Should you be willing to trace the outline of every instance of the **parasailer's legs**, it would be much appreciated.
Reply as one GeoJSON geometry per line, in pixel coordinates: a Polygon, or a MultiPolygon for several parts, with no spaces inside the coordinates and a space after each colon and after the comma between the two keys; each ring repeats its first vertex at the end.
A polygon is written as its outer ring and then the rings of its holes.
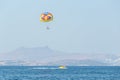
{"type": "Polygon", "coordinates": [[[49,30],[50,29],[47,25],[46,29],[49,30]]]}

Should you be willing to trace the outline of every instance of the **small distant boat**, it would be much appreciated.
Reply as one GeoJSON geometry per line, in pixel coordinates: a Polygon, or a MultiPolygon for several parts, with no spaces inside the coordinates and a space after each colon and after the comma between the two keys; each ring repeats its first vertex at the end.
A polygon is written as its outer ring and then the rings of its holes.
{"type": "Polygon", "coordinates": [[[59,66],[59,69],[66,69],[66,66],[59,66]]]}

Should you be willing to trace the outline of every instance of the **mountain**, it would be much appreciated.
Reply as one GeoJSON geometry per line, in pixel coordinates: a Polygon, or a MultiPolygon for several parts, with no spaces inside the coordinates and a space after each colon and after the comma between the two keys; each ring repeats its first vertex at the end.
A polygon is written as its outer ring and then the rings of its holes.
{"type": "Polygon", "coordinates": [[[32,61],[36,61],[41,60],[45,58],[54,56],[59,55],[60,52],[58,52],[54,51],[46,46],[45,47],[41,47],[29,48],[21,47],[13,51],[7,53],[1,54],[0,53],[0,57],[1,55],[0,60],[27,60],[30,61],[28,60],[32,61]]]}
{"type": "Polygon", "coordinates": [[[11,66],[13,65],[24,66],[22,65],[29,66],[36,66],[34,65],[38,66],[39,64],[39,66],[44,65],[61,65],[78,66],[120,66],[120,56],[118,55],[108,54],[98,53],[100,54],[96,53],[97,54],[93,53],[92,54],[74,53],[68,53],[57,51],[55,51],[46,46],[44,47],[39,47],[29,48],[21,47],[13,51],[6,53],[0,53],[0,65],[7,65],[11,66]]]}
{"type": "Polygon", "coordinates": [[[106,66],[110,65],[110,64],[103,62],[95,60],[88,60],[90,59],[84,60],[71,60],[67,59],[69,60],[62,60],[54,62],[46,63],[46,65],[56,65],[57,66],[62,65],[75,66],[106,66]]]}

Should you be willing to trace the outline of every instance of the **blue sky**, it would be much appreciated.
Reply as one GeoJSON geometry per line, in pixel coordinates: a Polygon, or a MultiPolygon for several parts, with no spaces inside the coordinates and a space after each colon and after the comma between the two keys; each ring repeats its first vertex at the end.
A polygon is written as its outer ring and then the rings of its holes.
{"type": "Polygon", "coordinates": [[[33,47],[48,46],[52,49],[60,51],[68,52],[85,53],[120,53],[120,5],[120,1],[118,0],[67,0],[0,0],[0,52],[8,52],[20,47],[33,47]],[[42,12],[46,12],[47,11],[53,13],[54,17],[53,21],[49,23],[43,23],[39,21],[39,17],[42,12]],[[46,30],[45,26],[50,26],[51,30],[46,30]]]}

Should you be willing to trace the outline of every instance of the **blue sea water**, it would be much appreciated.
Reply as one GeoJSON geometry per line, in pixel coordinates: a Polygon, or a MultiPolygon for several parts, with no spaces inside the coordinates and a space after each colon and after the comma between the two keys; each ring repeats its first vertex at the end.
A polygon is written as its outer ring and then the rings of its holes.
{"type": "Polygon", "coordinates": [[[67,67],[67,69],[59,69],[58,67],[52,66],[24,66],[1,66],[0,69],[0,80],[120,80],[120,67],[116,66],[116,67],[109,66],[103,67],[93,67],[91,66],[92,67],[87,66],[89,67],[71,66],[67,67]]]}

